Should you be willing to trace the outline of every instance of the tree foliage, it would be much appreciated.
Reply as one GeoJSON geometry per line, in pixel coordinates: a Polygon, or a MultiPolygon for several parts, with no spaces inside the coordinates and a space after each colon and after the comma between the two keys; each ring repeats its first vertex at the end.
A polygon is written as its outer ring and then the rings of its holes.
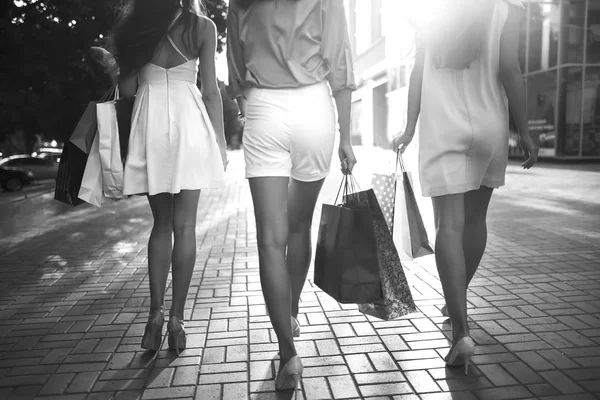
{"type": "MultiPolygon", "coordinates": [[[[118,7],[123,0],[11,0],[4,3],[0,11],[0,46],[2,53],[0,60],[0,140],[17,131],[24,131],[27,135],[42,134],[45,139],[66,140],[88,102],[99,98],[108,88],[105,81],[86,60],[90,47],[105,44],[107,36],[116,19],[118,7]]],[[[219,52],[224,44],[225,22],[227,7],[223,0],[206,0],[207,14],[216,24],[219,34],[219,52]]]]}

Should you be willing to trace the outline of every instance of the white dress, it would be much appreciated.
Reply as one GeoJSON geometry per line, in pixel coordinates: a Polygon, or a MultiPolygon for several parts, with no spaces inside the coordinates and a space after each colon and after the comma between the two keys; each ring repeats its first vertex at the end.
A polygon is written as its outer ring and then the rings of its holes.
{"type": "Polygon", "coordinates": [[[507,97],[498,76],[499,68],[500,38],[509,13],[510,4],[523,8],[519,0],[495,0],[494,9],[480,57],[471,63],[469,68],[460,70],[437,68],[432,63],[430,55],[426,51],[424,64],[419,135],[419,169],[423,196],[437,196],[462,193],[477,189],[481,186],[496,188],[504,185],[508,154],[509,115],[507,97]]]}
{"type": "Polygon", "coordinates": [[[188,60],[168,36],[169,41],[176,51],[188,61],[171,68],[166,68],[150,63],[145,65],[138,73],[139,84],[133,109],[128,151],[124,172],[124,186],[123,193],[127,195],[140,194],[177,193],[183,190],[192,190],[212,188],[223,188],[225,184],[224,170],[216,137],[200,92],[197,87],[198,59],[188,60]]]}

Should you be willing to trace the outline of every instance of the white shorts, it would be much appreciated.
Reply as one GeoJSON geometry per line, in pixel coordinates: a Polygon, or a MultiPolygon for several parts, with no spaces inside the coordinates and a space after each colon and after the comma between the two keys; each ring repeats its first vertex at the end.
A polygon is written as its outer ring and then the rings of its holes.
{"type": "Polygon", "coordinates": [[[312,85],[298,88],[278,89],[253,88],[246,91],[247,100],[246,119],[243,135],[243,145],[246,168],[246,178],[265,177],[291,177],[296,180],[308,182],[324,179],[329,173],[337,128],[335,108],[328,84],[322,82],[312,85]]]}

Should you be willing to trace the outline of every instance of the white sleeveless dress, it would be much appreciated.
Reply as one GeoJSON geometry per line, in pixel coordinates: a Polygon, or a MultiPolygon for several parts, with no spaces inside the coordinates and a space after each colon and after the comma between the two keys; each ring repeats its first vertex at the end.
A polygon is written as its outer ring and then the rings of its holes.
{"type": "Polygon", "coordinates": [[[495,5],[480,57],[471,63],[470,68],[461,70],[437,68],[433,65],[429,53],[425,52],[419,132],[419,171],[423,196],[436,196],[463,193],[485,186],[492,188],[497,188],[504,185],[508,154],[509,115],[507,98],[502,84],[499,79],[500,38],[511,6],[524,7],[519,0],[495,0],[495,5]]]}
{"type": "Polygon", "coordinates": [[[216,137],[200,92],[196,84],[199,63],[198,59],[188,60],[175,44],[169,35],[168,40],[177,52],[187,61],[169,69],[150,63],[145,65],[138,73],[139,84],[133,109],[128,151],[124,172],[124,184],[123,193],[127,195],[142,194],[177,193],[183,190],[192,190],[214,188],[221,188],[225,186],[224,170],[216,137]]]}

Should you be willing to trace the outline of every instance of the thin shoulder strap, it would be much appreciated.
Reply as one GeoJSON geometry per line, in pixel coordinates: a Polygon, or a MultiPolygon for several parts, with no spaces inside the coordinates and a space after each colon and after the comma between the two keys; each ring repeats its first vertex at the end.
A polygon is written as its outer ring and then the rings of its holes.
{"type": "Polygon", "coordinates": [[[182,14],[182,10],[179,7],[174,18],[169,26],[168,31],[173,27],[179,18],[182,14]]]}
{"type": "Polygon", "coordinates": [[[167,39],[169,42],[180,56],[183,57],[186,61],[190,61],[189,60],[178,47],[173,40],[169,32],[179,18],[182,14],[182,12],[181,8],[178,8],[177,12],[173,20],[169,26],[167,33],[167,39]]]}
{"type": "Polygon", "coordinates": [[[183,53],[178,47],[173,40],[170,34],[168,32],[167,37],[167,39],[172,46],[177,52],[177,53],[187,61],[189,61],[188,57],[183,54],[183,53]]]}

